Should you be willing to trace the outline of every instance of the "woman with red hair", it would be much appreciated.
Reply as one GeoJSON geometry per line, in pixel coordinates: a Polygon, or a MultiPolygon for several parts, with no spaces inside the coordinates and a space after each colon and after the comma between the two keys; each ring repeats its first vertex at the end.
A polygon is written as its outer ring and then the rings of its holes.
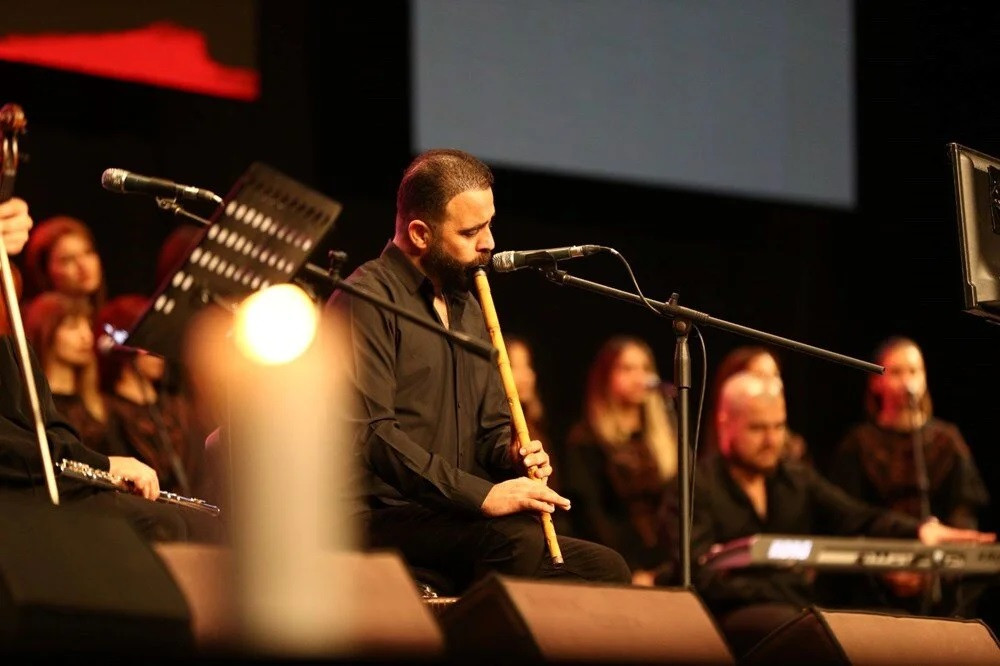
{"type": "Polygon", "coordinates": [[[85,300],[74,298],[55,292],[47,292],[40,295],[25,309],[24,318],[25,333],[49,382],[56,408],[76,429],[85,445],[97,451],[107,451],[107,410],[98,385],[97,361],[94,349],[94,340],[90,322],[91,309],[85,300]]]}
{"type": "Polygon", "coordinates": [[[987,492],[965,441],[956,425],[934,417],[923,356],[917,343],[906,337],[893,337],[880,344],[875,355],[875,362],[885,366],[885,374],[869,376],[865,399],[866,421],[853,427],[840,444],[831,477],[849,492],[868,502],[897,510],[919,518],[922,509],[955,527],[976,528],[978,510],[988,502],[987,492]],[[921,470],[927,477],[929,507],[921,508],[921,470]]]}
{"type": "MultiPolygon", "coordinates": [[[[869,375],[865,399],[866,420],[852,428],[839,445],[829,477],[849,493],[871,504],[890,508],[921,519],[933,517],[951,526],[974,529],[978,526],[978,511],[989,503],[989,495],[967,445],[957,426],[934,416],[923,355],[916,342],[906,337],[892,337],[883,342],[874,353],[874,361],[886,368],[883,375],[869,375]]],[[[928,610],[922,598],[932,582],[922,573],[897,572],[872,582],[877,586],[862,592],[862,602],[870,602],[869,596],[874,596],[876,601],[916,612],[928,610]]],[[[950,613],[959,611],[945,598],[935,610],[950,613]]],[[[956,594],[957,587],[945,585],[945,597],[956,594]]],[[[966,603],[973,599],[966,593],[966,603]]]]}
{"type": "Polygon", "coordinates": [[[95,311],[103,304],[106,289],[102,265],[91,230],[80,220],[67,216],[56,216],[41,222],[32,233],[25,248],[24,257],[24,269],[26,281],[26,298],[31,299],[44,292],[55,291],[71,297],[85,299],[95,311]]]}
{"type": "MultiPolygon", "coordinates": [[[[167,366],[163,358],[152,354],[136,353],[126,350],[112,350],[99,357],[100,386],[112,418],[113,430],[108,439],[115,455],[131,455],[151,466],[158,474],[161,487],[169,491],[191,496],[195,492],[203,464],[205,434],[184,395],[174,395],[162,390],[167,366]]],[[[98,331],[107,325],[120,330],[129,330],[145,310],[149,301],[144,295],[130,294],[116,297],[101,308],[96,317],[98,331]]]]}

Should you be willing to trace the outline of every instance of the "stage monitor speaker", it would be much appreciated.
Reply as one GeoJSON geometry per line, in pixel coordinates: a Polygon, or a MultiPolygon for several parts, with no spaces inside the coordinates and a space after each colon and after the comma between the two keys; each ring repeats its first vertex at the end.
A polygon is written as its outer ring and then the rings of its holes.
{"type": "Polygon", "coordinates": [[[849,664],[871,666],[898,664],[927,666],[1000,664],[1000,650],[995,637],[987,626],[979,620],[968,620],[895,615],[872,612],[831,611],[818,608],[807,608],[798,616],[777,629],[748,653],[742,663],[757,665],[781,663],[807,663],[817,666],[849,664]]]}
{"type": "Polygon", "coordinates": [[[517,579],[491,575],[471,587],[441,618],[449,650],[457,660],[538,662],[733,664],[732,655],[699,597],[687,590],[517,579]]]}
{"type": "MultiPolygon", "coordinates": [[[[322,586],[337,579],[351,582],[343,594],[342,604],[350,609],[348,627],[332,626],[341,619],[331,618],[331,633],[346,637],[346,641],[332,658],[431,660],[444,655],[444,642],[441,631],[431,612],[422,602],[415,583],[399,556],[393,553],[330,552],[325,562],[329,575],[326,580],[316,580],[316,586],[322,586]]],[[[192,610],[195,641],[200,653],[227,656],[245,656],[245,648],[240,645],[238,622],[230,583],[233,575],[233,553],[226,547],[187,543],[165,543],[156,545],[156,550],[182,589],[192,610]]]]}
{"type": "Polygon", "coordinates": [[[149,544],[123,518],[65,504],[57,507],[37,500],[3,497],[0,501],[0,653],[35,654],[92,653],[133,657],[189,654],[193,646],[188,606],[182,593],[149,544]]]}

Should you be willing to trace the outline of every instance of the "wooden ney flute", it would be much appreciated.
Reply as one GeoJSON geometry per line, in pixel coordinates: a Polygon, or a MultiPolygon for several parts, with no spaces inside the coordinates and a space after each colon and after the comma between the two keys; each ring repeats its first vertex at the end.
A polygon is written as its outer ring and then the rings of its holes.
{"type": "MultiPolygon", "coordinates": [[[[497,364],[510,410],[512,423],[512,434],[516,439],[518,450],[530,442],[530,437],[518,394],[505,345],[503,339],[485,270],[479,267],[474,273],[474,277],[485,321],[492,343],[498,354],[497,364]]],[[[551,515],[546,512],[541,512],[542,525],[547,546],[553,563],[559,567],[564,563],[551,515]]],[[[537,467],[533,466],[528,471],[530,478],[538,480],[537,467]]],[[[538,481],[545,484],[544,478],[538,481]]]]}

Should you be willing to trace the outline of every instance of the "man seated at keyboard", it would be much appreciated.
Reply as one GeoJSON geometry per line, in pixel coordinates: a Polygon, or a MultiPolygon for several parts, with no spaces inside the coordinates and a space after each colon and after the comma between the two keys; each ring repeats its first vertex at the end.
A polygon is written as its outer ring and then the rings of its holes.
{"type": "MultiPolygon", "coordinates": [[[[738,658],[769,632],[796,615],[805,606],[817,602],[812,576],[806,571],[776,570],[739,570],[719,571],[699,564],[714,545],[759,533],[861,535],[918,539],[928,545],[950,541],[993,542],[996,535],[948,527],[932,519],[922,522],[900,513],[883,510],[856,500],[820,476],[814,469],[782,458],[782,447],[786,437],[786,408],[781,380],[741,372],[725,382],[715,417],[719,436],[719,455],[703,461],[698,468],[694,488],[693,524],[691,534],[693,583],[719,623],[738,658]]],[[[667,493],[666,522],[672,543],[676,543],[678,514],[675,493],[667,493]]]]}

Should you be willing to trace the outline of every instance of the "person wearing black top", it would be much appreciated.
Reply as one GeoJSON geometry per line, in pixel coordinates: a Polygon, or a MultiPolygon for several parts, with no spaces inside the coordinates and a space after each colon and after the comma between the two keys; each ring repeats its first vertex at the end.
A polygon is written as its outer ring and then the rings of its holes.
{"type": "MultiPolygon", "coordinates": [[[[194,416],[194,409],[185,391],[174,395],[164,389],[167,360],[154,354],[135,354],[128,351],[111,350],[100,355],[98,362],[100,387],[110,417],[103,452],[112,455],[131,455],[151,466],[157,472],[161,487],[165,490],[190,497],[201,482],[206,432],[194,416]]],[[[140,318],[150,301],[147,297],[137,294],[118,295],[106,303],[97,314],[96,321],[101,328],[108,325],[115,329],[124,329],[140,318]]]]}
{"type": "MultiPolygon", "coordinates": [[[[737,655],[743,654],[765,635],[818,599],[809,572],[800,571],[737,570],[722,572],[698,564],[713,546],[758,533],[857,535],[919,539],[927,544],[959,540],[990,542],[996,535],[947,527],[932,519],[922,522],[911,517],[863,503],[821,477],[812,467],[783,458],[783,447],[787,433],[785,403],[781,381],[744,372],[732,376],[723,387],[716,417],[719,436],[719,455],[700,462],[695,483],[691,553],[695,587],[709,607],[737,655]]],[[[668,532],[675,536],[677,515],[675,493],[668,493],[668,532]]]]}
{"type": "Polygon", "coordinates": [[[108,410],[99,388],[97,359],[91,322],[92,314],[89,303],[83,298],[75,298],[59,292],[51,291],[39,294],[23,312],[24,330],[29,343],[40,359],[41,367],[46,376],[58,412],[67,419],[87,447],[107,454],[108,410]]]}
{"type": "MultiPolygon", "coordinates": [[[[84,463],[96,469],[110,472],[133,483],[141,497],[98,488],[65,478],[57,478],[61,501],[123,516],[144,536],[152,540],[187,539],[187,529],[176,507],[152,503],[159,495],[159,486],[155,471],[133,458],[103,455],[83,445],[76,432],[56,410],[48,383],[36,358],[29,352],[52,462],[57,463],[64,458],[84,463]]],[[[0,338],[0,416],[0,500],[49,502],[32,412],[21,375],[15,341],[8,333],[6,308],[1,308],[2,334],[0,338]]],[[[0,224],[6,249],[11,255],[20,252],[32,223],[26,204],[19,198],[0,203],[0,224]]]]}
{"type": "Polygon", "coordinates": [[[645,341],[634,336],[620,335],[608,339],[598,351],[588,373],[583,416],[569,431],[561,470],[567,494],[574,500],[573,535],[610,546],[622,555],[632,570],[632,584],[651,585],[663,567],[666,555],[657,515],[665,489],[676,476],[678,460],[675,416],[661,389],[650,384],[658,376],[653,351],[645,341]]]}
{"type": "MultiPolygon", "coordinates": [[[[851,428],[839,445],[829,471],[829,479],[856,498],[919,518],[924,514],[933,515],[952,526],[973,529],[978,527],[978,513],[989,504],[990,497],[971,452],[957,425],[935,417],[922,352],[914,340],[893,336],[881,344],[875,353],[874,360],[885,367],[884,374],[870,376],[865,396],[866,421],[851,428]]],[[[946,579],[937,581],[920,572],[894,572],[853,581],[853,595],[861,601],[873,600],[916,611],[943,615],[968,614],[972,609],[983,581],[946,579]]]]}
{"type": "MultiPolygon", "coordinates": [[[[497,369],[493,364],[452,345],[443,337],[340,291],[331,296],[330,307],[348,320],[354,359],[349,371],[358,402],[351,422],[360,475],[359,509],[369,546],[399,549],[411,566],[433,570],[460,588],[489,571],[522,576],[565,576],[578,579],[628,582],[630,572],[619,554],[602,546],[568,538],[559,539],[566,565],[552,567],[536,512],[570,509],[570,502],[544,484],[524,477],[525,468],[537,465],[543,479],[552,473],[547,454],[537,440],[512,452],[510,416],[497,369]]],[[[452,330],[489,341],[479,303],[469,294],[469,269],[488,263],[494,246],[491,228],[494,215],[491,170],[476,158],[458,150],[433,150],[419,156],[408,166],[398,190],[395,235],[378,258],[361,266],[348,279],[351,283],[452,330]]]]}

